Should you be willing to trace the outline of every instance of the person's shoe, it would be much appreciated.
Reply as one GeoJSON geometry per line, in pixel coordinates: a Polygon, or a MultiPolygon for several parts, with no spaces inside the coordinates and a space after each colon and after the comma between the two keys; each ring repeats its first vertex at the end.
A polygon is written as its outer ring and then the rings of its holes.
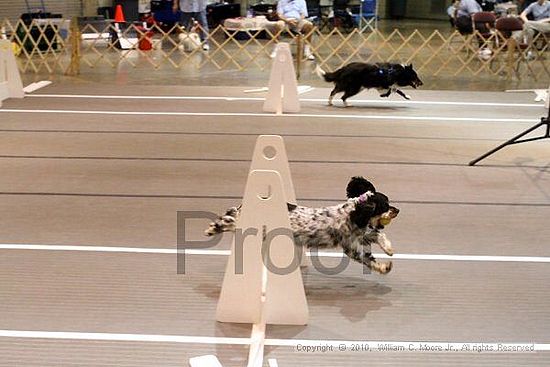
{"type": "Polygon", "coordinates": [[[308,44],[304,48],[304,55],[307,60],[315,60],[315,57],[311,51],[311,50],[308,44]]]}
{"type": "Polygon", "coordinates": [[[202,46],[203,51],[209,51],[210,49],[210,47],[208,43],[204,43],[202,46]]]}
{"type": "Polygon", "coordinates": [[[271,53],[270,55],[270,59],[271,57],[272,59],[276,57],[276,46],[271,53]]]}

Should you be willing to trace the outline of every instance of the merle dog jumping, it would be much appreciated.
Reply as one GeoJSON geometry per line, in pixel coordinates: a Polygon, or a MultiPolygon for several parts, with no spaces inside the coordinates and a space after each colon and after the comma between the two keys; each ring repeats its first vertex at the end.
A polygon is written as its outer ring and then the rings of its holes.
{"type": "MultiPolygon", "coordinates": [[[[371,253],[371,244],[376,244],[388,255],[393,256],[393,250],[390,242],[382,231],[400,211],[389,204],[389,200],[387,196],[377,191],[369,181],[362,177],[353,177],[348,184],[346,191],[348,200],[338,205],[320,208],[313,208],[288,204],[289,217],[295,245],[310,248],[336,248],[341,247],[346,255],[353,260],[365,265],[371,269],[383,274],[388,273],[392,267],[392,262],[378,262],[371,253]]],[[[228,209],[226,213],[210,224],[205,234],[210,236],[227,231],[235,231],[237,220],[240,214],[241,206],[228,209]]]]}

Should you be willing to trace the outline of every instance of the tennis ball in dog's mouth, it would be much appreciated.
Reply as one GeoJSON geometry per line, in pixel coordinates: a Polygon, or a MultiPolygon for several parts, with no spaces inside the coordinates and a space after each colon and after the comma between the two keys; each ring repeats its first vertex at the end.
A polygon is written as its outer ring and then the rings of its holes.
{"type": "Polygon", "coordinates": [[[380,217],[379,223],[384,226],[386,226],[390,224],[391,220],[391,218],[389,217],[382,217],[381,219],[380,217]]]}

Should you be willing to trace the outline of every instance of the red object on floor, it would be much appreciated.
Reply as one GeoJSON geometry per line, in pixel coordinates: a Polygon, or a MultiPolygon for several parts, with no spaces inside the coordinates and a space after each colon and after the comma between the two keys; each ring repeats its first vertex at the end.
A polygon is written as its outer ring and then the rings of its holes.
{"type": "Polygon", "coordinates": [[[141,50],[150,50],[153,48],[152,45],[152,41],[151,39],[153,35],[152,31],[145,28],[145,27],[140,26],[136,28],[139,32],[139,37],[138,48],[141,50]]]}
{"type": "Polygon", "coordinates": [[[116,5],[114,21],[115,21],[115,23],[126,23],[122,7],[123,6],[119,4],[117,5],[116,5]]]}

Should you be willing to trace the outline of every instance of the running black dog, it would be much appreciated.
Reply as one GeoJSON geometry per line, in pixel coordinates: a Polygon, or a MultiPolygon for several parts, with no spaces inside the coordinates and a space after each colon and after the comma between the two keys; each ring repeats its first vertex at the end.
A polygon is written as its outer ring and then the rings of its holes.
{"type": "Polygon", "coordinates": [[[329,97],[328,104],[332,106],[332,100],[337,93],[344,92],[342,98],[344,106],[348,107],[347,99],[357,94],[363,89],[375,88],[384,93],[380,94],[381,97],[389,97],[393,91],[406,99],[410,99],[410,97],[396,87],[412,86],[414,88],[424,85],[413,68],[412,64],[406,65],[391,63],[380,63],[372,64],[360,62],[353,62],[331,73],[323,70],[317,65],[315,72],[326,81],[336,83],[329,97]]]}

